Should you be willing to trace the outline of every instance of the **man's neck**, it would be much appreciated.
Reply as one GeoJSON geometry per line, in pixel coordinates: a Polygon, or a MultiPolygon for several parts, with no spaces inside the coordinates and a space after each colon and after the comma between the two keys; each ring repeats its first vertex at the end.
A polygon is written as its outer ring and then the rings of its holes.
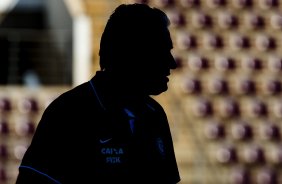
{"type": "Polygon", "coordinates": [[[130,79],[122,79],[122,78],[103,71],[99,71],[98,73],[97,71],[98,83],[98,93],[101,93],[101,96],[103,96],[123,102],[127,103],[128,102],[136,102],[144,100],[148,95],[144,95],[144,93],[142,93],[137,89],[136,84],[131,82],[130,79]]]}

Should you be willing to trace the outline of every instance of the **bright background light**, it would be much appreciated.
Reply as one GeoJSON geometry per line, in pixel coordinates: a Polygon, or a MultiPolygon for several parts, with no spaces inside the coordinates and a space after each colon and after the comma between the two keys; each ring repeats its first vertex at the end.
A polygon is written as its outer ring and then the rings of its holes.
{"type": "Polygon", "coordinates": [[[3,12],[4,12],[8,11],[14,7],[14,5],[20,0],[0,0],[0,13],[3,12]]]}

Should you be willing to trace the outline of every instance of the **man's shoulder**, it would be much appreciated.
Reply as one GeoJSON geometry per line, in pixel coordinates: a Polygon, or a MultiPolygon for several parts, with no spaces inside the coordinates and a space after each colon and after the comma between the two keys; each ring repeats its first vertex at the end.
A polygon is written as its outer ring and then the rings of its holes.
{"type": "Polygon", "coordinates": [[[53,108],[61,107],[62,108],[68,108],[66,109],[73,108],[82,109],[89,106],[89,105],[93,106],[97,106],[98,104],[92,92],[89,82],[85,82],[68,90],[62,93],[52,101],[48,107],[53,108]]]}
{"type": "Polygon", "coordinates": [[[55,102],[59,103],[60,101],[64,101],[64,102],[69,100],[71,99],[75,99],[79,97],[87,94],[87,82],[83,83],[77,86],[71,88],[67,90],[62,93],[57,97],[55,98],[53,102],[55,102]]]}
{"type": "Polygon", "coordinates": [[[89,81],[85,82],[74,87],[63,93],[62,94],[63,96],[70,97],[78,97],[88,95],[91,93],[91,90],[89,82],[87,82],[89,81]]]}

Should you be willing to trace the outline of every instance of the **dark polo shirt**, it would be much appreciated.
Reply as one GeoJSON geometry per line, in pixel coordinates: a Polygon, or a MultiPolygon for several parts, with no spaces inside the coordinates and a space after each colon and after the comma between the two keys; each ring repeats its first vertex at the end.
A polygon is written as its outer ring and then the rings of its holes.
{"type": "Polygon", "coordinates": [[[103,82],[103,77],[99,73],[88,82],[82,84],[66,92],[53,101],[46,109],[39,123],[33,138],[31,144],[25,154],[19,169],[19,174],[17,180],[17,184],[51,184],[57,183],[66,184],[111,184],[115,183],[132,184],[174,184],[180,181],[179,174],[174,152],[172,139],[166,115],[162,107],[154,100],[150,97],[145,97],[136,101],[125,102],[117,100],[118,98],[113,91],[102,89],[103,82]]]}

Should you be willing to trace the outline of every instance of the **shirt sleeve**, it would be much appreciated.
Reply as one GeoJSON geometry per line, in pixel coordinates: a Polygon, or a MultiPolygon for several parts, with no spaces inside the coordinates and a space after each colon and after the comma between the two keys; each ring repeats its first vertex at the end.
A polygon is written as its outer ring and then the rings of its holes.
{"type": "Polygon", "coordinates": [[[17,178],[16,184],[39,184],[37,183],[46,184],[61,184],[61,182],[55,179],[48,175],[47,174],[28,166],[21,165],[19,169],[20,170],[19,174],[17,178]]]}
{"type": "Polygon", "coordinates": [[[64,150],[64,139],[60,134],[62,130],[62,118],[64,113],[58,104],[51,104],[45,111],[38,125],[30,145],[25,153],[25,154],[19,167],[19,173],[17,179],[17,184],[36,184],[34,183],[48,184],[61,183],[62,178],[62,174],[64,163],[63,154],[62,150],[64,150]]]}
{"type": "Polygon", "coordinates": [[[168,121],[167,122],[167,118],[164,124],[164,133],[168,150],[167,151],[168,156],[167,158],[168,168],[168,172],[171,176],[171,181],[175,183],[178,183],[180,181],[180,177],[178,168],[177,161],[175,155],[174,147],[171,133],[168,121]]]}
{"type": "Polygon", "coordinates": [[[159,125],[163,136],[164,138],[164,142],[166,150],[166,155],[167,153],[166,160],[166,175],[168,176],[170,184],[171,183],[177,183],[181,180],[178,168],[177,160],[176,160],[173,142],[172,135],[170,130],[170,126],[168,121],[166,113],[160,104],[158,103],[154,100],[152,100],[151,103],[153,107],[155,107],[158,114],[161,119],[160,120],[160,125],[159,125]]]}

